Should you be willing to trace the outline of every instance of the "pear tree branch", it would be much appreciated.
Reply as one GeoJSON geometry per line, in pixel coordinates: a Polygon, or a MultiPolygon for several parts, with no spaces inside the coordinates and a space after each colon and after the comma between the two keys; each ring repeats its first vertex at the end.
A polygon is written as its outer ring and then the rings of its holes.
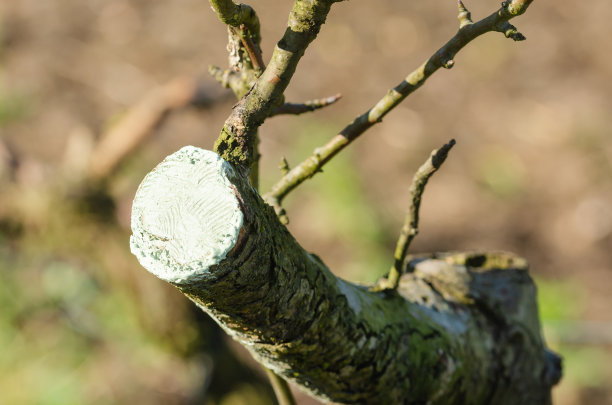
{"type": "Polygon", "coordinates": [[[458,1],[460,27],[457,33],[444,45],[439,49],[426,61],[395,87],[387,92],[375,105],[351,122],[326,144],[316,149],[312,155],[295,167],[278,181],[265,196],[266,201],[275,208],[278,213],[282,212],[281,202],[289,193],[306,180],[314,176],[332,158],[367,130],[379,122],[392,110],[408,96],[424,84],[427,79],[441,68],[451,69],[454,65],[454,57],[465,46],[478,37],[488,32],[501,32],[512,39],[517,40],[525,38],[507,21],[524,13],[532,2],[527,0],[511,0],[503,3],[500,9],[478,22],[472,22],[466,7],[462,2],[458,1]]]}
{"type": "Polygon", "coordinates": [[[230,0],[210,0],[210,4],[222,22],[229,26],[236,27],[243,26],[243,29],[247,30],[254,39],[255,43],[259,43],[261,39],[260,30],[260,22],[254,9],[248,5],[244,4],[237,4],[230,0]]]}
{"type": "Polygon", "coordinates": [[[289,17],[288,26],[283,36],[276,46],[267,67],[257,79],[246,95],[239,101],[226,121],[220,135],[215,144],[215,149],[223,158],[237,167],[241,172],[248,173],[252,163],[257,155],[254,147],[257,141],[256,133],[258,128],[271,113],[276,108],[283,104],[283,94],[291,79],[300,60],[309,44],[315,39],[332,6],[338,0],[295,0],[289,17]]]}
{"type": "Polygon", "coordinates": [[[131,249],[143,266],[154,275],[173,285],[216,320],[228,334],[245,346],[257,360],[276,373],[321,400],[347,404],[374,404],[429,403],[434,405],[485,404],[551,405],[550,391],[561,375],[561,364],[558,356],[548,350],[542,337],[537,313],[536,290],[524,260],[506,253],[458,253],[413,257],[404,264],[397,290],[376,292],[364,285],[354,284],[336,277],[321,260],[301,247],[243,175],[214,152],[187,146],[167,158],[146,176],[139,188],[133,203],[131,249]]]}
{"type": "Polygon", "coordinates": [[[409,246],[418,233],[419,217],[419,211],[424,191],[430,177],[439,169],[446,159],[449,152],[455,144],[455,140],[451,139],[448,143],[444,145],[439,149],[432,152],[428,160],[418,169],[413,178],[410,188],[411,203],[399,236],[394,253],[394,262],[391,268],[384,287],[392,289],[397,289],[403,266],[409,246]]]}

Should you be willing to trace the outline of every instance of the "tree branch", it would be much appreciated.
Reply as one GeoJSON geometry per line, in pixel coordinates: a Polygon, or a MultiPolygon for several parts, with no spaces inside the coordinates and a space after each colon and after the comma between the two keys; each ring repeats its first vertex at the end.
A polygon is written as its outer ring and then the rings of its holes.
{"type": "Polygon", "coordinates": [[[310,112],[326,107],[335,103],[343,96],[339,93],[335,95],[325,98],[310,100],[303,103],[285,103],[277,108],[272,112],[271,116],[286,114],[298,115],[306,112],[310,112]]]}
{"type": "Polygon", "coordinates": [[[230,69],[223,70],[220,67],[211,65],[208,70],[209,74],[225,88],[231,89],[235,96],[239,99],[247,93],[250,88],[249,85],[249,79],[244,73],[235,71],[230,69]]]}
{"type": "Polygon", "coordinates": [[[238,27],[232,27],[232,31],[240,38],[242,45],[246,51],[255,70],[263,71],[265,68],[265,64],[262,57],[262,53],[259,44],[254,42],[251,36],[249,36],[243,24],[238,27]]]}
{"type": "Polygon", "coordinates": [[[91,156],[88,171],[88,178],[95,180],[100,180],[110,175],[121,162],[152,134],[154,129],[160,125],[171,111],[190,105],[197,105],[202,106],[212,103],[204,84],[191,78],[180,77],[173,80],[164,85],[154,89],[147,94],[134,106],[118,122],[102,135],[91,156]]]}
{"type": "Polygon", "coordinates": [[[343,403],[517,404],[550,404],[550,389],[560,378],[560,359],[547,350],[540,334],[534,285],[527,272],[525,260],[506,254],[455,254],[413,258],[408,263],[409,271],[401,277],[397,294],[377,293],[335,277],[319,259],[302,248],[248,182],[215,153],[191,147],[185,147],[169,157],[148,174],[139,188],[133,203],[131,249],[143,266],[156,276],[174,285],[211,316],[235,339],[242,343],[259,362],[321,399],[343,403]]]}
{"type": "Polygon", "coordinates": [[[283,94],[296,68],[308,45],[316,38],[321,26],[324,22],[334,0],[322,0],[318,1],[302,0],[295,0],[290,16],[287,30],[276,46],[267,67],[244,98],[239,101],[226,121],[220,135],[215,144],[215,149],[223,158],[237,167],[243,172],[248,172],[255,155],[254,150],[257,129],[270,114],[272,110],[283,102],[283,94]]]}
{"type": "MultiPolygon", "coordinates": [[[[463,47],[476,38],[488,32],[495,31],[508,33],[508,20],[525,12],[531,1],[514,0],[510,2],[504,2],[501,8],[487,17],[475,23],[464,24],[453,37],[424,63],[410,74],[399,84],[391,90],[371,108],[349,124],[325,145],[316,149],[312,155],[294,168],[277,182],[265,196],[266,201],[271,205],[280,208],[283,198],[304,181],[315,175],[328,161],[372,126],[382,121],[385,115],[393,109],[408,96],[422,85],[433,74],[442,67],[451,68],[454,64],[454,57],[463,47]]],[[[467,11],[463,3],[459,1],[459,18],[461,22],[465,21],[464,13],[467,11]]],[[[512,38],[516,39],[517,34],[511,34],[512,38]]]]}
{"type": "Polygon", "coordinates": [[[254,9],[248,5],[244,4],[237,5],[231,0],[209,0],[212,7],[217,14],[220,20],[227,25],[239,28],[242,26],[247,30],[249,34],[253,39],[254,43],[259,44],[261,40],[259,19],[254,9]]]}
{"type": "Polygon", "coordinates": [[[399,236],[394,253],[394,263],[391,268],[386,283],[382,287],[394,289],[398,287],[399,280],[408,249],[414,237],[418,234],[419,214],[420,205],[425,188],[430,177],[439,169],[446,159],[449,151],[455,144],[455,140],[451,139],[448,143],[444,145],[439,149],[432,152],[429,159],[418,169],[414,176],[410,187],[411,203],[399,236]]]}

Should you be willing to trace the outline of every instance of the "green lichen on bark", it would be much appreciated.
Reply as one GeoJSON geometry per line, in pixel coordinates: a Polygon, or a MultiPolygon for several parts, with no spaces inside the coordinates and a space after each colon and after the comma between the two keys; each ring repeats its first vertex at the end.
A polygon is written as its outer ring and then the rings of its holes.
{"type": "MultiPolygon", "coordinates": [[[[270,62],[229,116],[215,145],[215,151],[240,173],[230,179],[244,221],[233,247],[221,261],[201,269],[198,277],[171,282],[213,318],[263,364],[317,397],[339,403],[458,404],[550,404],[550,388],[560,379],[560,360],[547,350],[540,334],[534,286],[527,272],[525,261],[505,254],[446,254],[410,258],[404,266],[397,290],[373,291],[367,286],[352,284],[335,277],[320,259],[300,246],[248,181],[249,170],[256,161],[257,128],[283,103],[283,94],[307,46],[316,36],[334,1],[296,0],[289,18],[288,28],[274,50],[270,62]]],[[[463,24],[456,35],[373,107],[350,124],[338,135],[304,162],[289,172],[269,196],[270,201],[278,202],[303,180],[312,176],[344,147],[383,117],[441,67],[452,68],[454,55],[471,40],[488,31],[510,32],[507,21],[515,15],[522,14],[531,1],[514,0],[503,4],[500,10],[477,23],[463,24]]],[[[237,6],[231,1],[213,0],[220,6],[214,9],[232,24],[249,17],[241,11],[230,15],[237,6]]],[[[163,257],[155,252],[150,257],[163,257]]]]}
{"type": "Polygon", "coordinates": [[[353,284],[337,278],[317,257],[305,251],[279,221],[273,209],[266,204],[243,176],[237,175],[230,179],[243,216],[243,224],[234,246],[220,262],[202,269],[199,276],[173,284],[210,315],[232,336],[241,343],[263,364],[319,398],[341,403],[390,403],[473,404],[498,403],[545,404],[550,402],[550,387],[556,382],[554,370],[539,332],[534,287],[525,267],[502,268],[503,264],[519,265],[521,260],[490,257],[446,255],[411,258],[400,280],[397,292],[370,292],[367,286],[353,284]]]}

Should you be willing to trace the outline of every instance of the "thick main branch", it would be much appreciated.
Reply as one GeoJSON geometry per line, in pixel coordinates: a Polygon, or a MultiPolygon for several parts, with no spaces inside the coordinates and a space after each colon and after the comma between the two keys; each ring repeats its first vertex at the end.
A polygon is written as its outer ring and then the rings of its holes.
{"type": "Polygon", "coordinates": [[[550,388],[560,377],[559,359],[547,351],[540,335],[534,286],[521,259],[506,255],[453,255],[410,260],[411,271],[403,274],[397,291],[376,293],[338,278],[314,255],[307,253],[296,241],[240,173],[214,153],[191,147],[185,147],[169,157],[145,178],[135,197],[132,216],[132,251],[150,272],[174,285],[211,316],[263,364],[320,398],[341,403],[522,404],[550,404],[550,388]]]}

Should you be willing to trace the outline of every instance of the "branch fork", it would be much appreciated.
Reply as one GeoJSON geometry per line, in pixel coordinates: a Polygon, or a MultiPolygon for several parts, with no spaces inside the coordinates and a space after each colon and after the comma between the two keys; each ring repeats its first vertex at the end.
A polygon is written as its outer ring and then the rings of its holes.
{"type": "Polygon", "coordinates": [[[257,172],[257,130],[267,117],[281,113],[299,113],[330,105],[340,97],[317,100],[299,105],[285,103],[283,94],[307,46],[313,41],[335,0],[295,0],[287,31],[273,52],[267,69],[258,57],[259,23],[251,7],[226,0],[209,0],[222,21],[233,27],[229,38],[245,52],[236,52],[234,75],[212,67],[211,72],[242,97],[225,123],[213,152],[187,146],[166,159],[144,179],[136,194],[132,214],[132,251],[148,271],[178,288],[250,351],[255,358],[273,372],[272,377],[284,405],[294,403],[283,379],[290,380],[320,400],[344,403],[411,403],[450,404],[478,403],[550,405],[550,389],[561,378],[560,359],[547,349],[540,333],[534,287],[524,260],[508,254],[455,253],[405,258],[411,241],[418,233],[419,208],[426,182],[444,161],[455,140],[437,149],[416,173],[411,186],[411,205],[397,243],[393,266],[383,288],[353,284],[336,277],[316,255],[306,252],[284,226],[282,199],[305,180],[315,175],[329,160],[381,119],[440,68],[451,69],[456,54],[468,43],[485,32],[498,31],[515,40],[525,39],[508,21],[524,12],[533,0],[507,0],[499,10],[475,24],[462,1],[458,1],[460,29],[456,35],[372,107],[292,170],[283,159],[281,179],[263,199],[247,176],[257,172]],[[242,87],[231,81],[242,80],[242,87]]]}
{"type": "MultiPolygon", "coordinates": [[[[480,403],[541,405],[550,403],[550,387],[557,382],[560,374],[558,357],[547,350],[540,334],[534,286],[527,272],[524,260],[507,254],[445,254],[410,259],[400,278],[396,294],[385,294],[339,279],[315,256],[305,251],[242,175],[216,153],[186,146],[169,157],[147,176],[138,190],[133,204],[131,249],[143,266],[158,277],[174,285],[218,322],[226,332],[245,346],[259,362],[321,400],[343,403],[414,403],[451,404],[480,403]]],[[[430,159],[434,168],[438,159],[430,159]]]]}

